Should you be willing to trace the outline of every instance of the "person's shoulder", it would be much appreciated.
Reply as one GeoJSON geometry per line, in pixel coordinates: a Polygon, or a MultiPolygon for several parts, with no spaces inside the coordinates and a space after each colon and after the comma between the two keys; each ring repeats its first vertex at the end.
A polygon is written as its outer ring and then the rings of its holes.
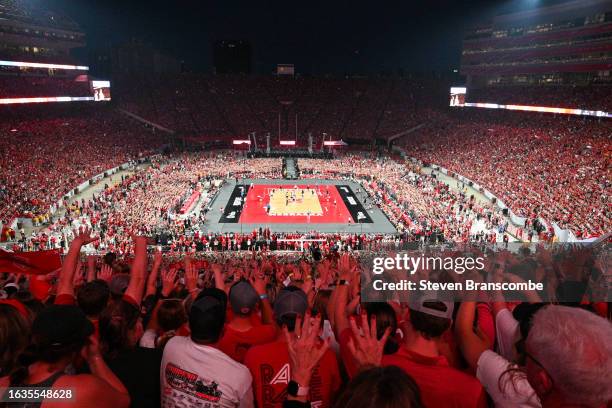
{"type": "Polygon", "coordinates": [[[174,336],[167,342],[164,348],[163,354],[165,355],[168,353],[174,352],[178,349],[180,349],[186,345],[190,340],[188,337],[182,336],[174,336]]]}
{"type": "Polygon", "coordinates": [[[272,355],[276,355],[276,354],[283,343],[281,342],[272,341],[272,342],[265,343],[257,345],[254,345],[248,349],[245,355],[245,365],[247,362],[254,363],[258,363],[262,360],[268,359],[272,355]]]}
{"type": "Polygon", "coordinates": [[[127,406],[129,403],[129,396],[126,394],[113,393],[109,394],[109,390],[115,391],[106,382],[95,376],[90,374],[79,374],[77,375],[64,375],[57,379],[53,385],[53,389],[73,390],[75,399],[72,401],[78,406],[85,406],[88,402],[105,400],[109,402],[118,403],[117,407],[127,406]]]}
{"type": "Polygon", "coordinates": [[[262,325],[255,326],[249,330],[250,334],[254,335],[258,337],[269,337],[274,338],[276,335],[276,326],[272,324],[260,324],[262,325]]]}
{"type": "Polygon", "coordinates": [[[209,351],[214,353],[218,355],[217,363],[221,366],[215,368],[224,373],[228,376],[236,379],[236,381],[244,380],[250,383],[252,379],[251,373],[249,369],[246,365],[236,361],[225,353],[218,349],[210,347],[209,351]]]}

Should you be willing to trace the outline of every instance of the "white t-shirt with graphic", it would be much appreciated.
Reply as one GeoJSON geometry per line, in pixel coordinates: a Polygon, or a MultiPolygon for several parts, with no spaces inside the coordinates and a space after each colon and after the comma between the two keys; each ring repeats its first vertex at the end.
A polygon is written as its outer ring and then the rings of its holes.
{"type": "Polygon", "coordinates": [[[196,344],[188,337],[177,336],[169,340],[164,350],[160,372],[161,388],[161,406],[165,408],[228,408],[232,407],[249,408],[253,407],[252,377],[247,367],[235,361],[218,349],[208,346],[196,344]]]}

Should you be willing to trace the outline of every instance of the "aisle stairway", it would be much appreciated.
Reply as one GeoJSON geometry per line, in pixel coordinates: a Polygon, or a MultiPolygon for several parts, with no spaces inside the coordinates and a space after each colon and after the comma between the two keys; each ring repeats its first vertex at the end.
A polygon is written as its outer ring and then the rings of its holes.
{"type": "Polygon", "coordinates": [[[283,161],[283,174],[284,178],[289,179],[295,179],[299,178],[299,171],[297,165],[297,159],[289,157],[290,158],[284,158],[283,161]]]}

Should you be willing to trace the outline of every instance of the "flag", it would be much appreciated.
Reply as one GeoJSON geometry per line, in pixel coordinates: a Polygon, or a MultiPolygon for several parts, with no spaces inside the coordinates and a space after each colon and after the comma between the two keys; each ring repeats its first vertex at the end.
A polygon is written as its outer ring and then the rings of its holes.
{"type": "Polygon", "coordinates": [[[61,268],[61,258],[58,250],[51,250],[31,252],[11,252],[0,249],[0,272],[19,273],[25,274],[44,275],[55,271],[61,268]]]}

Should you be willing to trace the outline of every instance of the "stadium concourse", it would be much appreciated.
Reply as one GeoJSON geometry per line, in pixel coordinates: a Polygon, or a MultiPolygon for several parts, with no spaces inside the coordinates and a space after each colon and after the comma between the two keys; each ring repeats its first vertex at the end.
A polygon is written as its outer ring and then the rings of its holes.
{"type": "MultiPolygon", "coordinates": [[[[526,277],[515,272],[525,266],[537,276],[551,270],[563,277],[569,271],[552,266],[557,250],[541,246],[536,252],[522,251],[518,261],[503,250],[505,241],[556,242],[553,222],[583,238],[603,236],[609,231],[609,121],[517,113],[452,111],[406,98],[398,102],[407,114],[351,116],[344,105],[359,91],[363,102],[386,113],[403,81],[308,79],[298,93],[305,95],[320,84],[326,101],[304,97],[304,105],[314,108],[313,130],[325,123],[355,142],[328,158],[298,157],[300,180],[282,180],[282,158],[251,157],[231,145],[236,129],[247,130],[252,110],[241,105],[242,93],[270,89],[284,98],[296,91],[279,79],[207,78],[205,86],[236,91],[213,93],[215,100],[201,103],[202,117],[193,116],[192,125],[205,117],[210,102],[233,114],[210,120],[202,138],[178,114],[184,110],[163,108],[157,124],[148,99],[133,95],[120,107],[142,118],[138,120],[110,106],[85,105],[8,108],[0,114],[0,172],[4,250],[0,252],[0,330],[0,348],[0,386],[49,386],[78,390],[72,406],[173,407],[186,400],[216,406],[303,407],[306,399],[315,407],[356,407],[355,394],[366,406],[437,407],[555,407],[562,401],[593,407],[604,407],[612,397],[608,382],[612,359],[609,303],[586,299],[566,305],[542,303],[543,293],[521,292],[523,302],[510,301],[498,293],[482,293],[481,301],[450,302],[417,297],[409,302],[367,302],[362,296],[359,260],[371,253],[472,242],[476,254],[501,251],[505,261],[490,266],[499,272],[497,279],[520,283],[526,277]],[[479,190],[459,182],[455,176],[463,174],[497,195],[527,221],[518,226],[479,190]],[[393,143],[402,153],[375,145],[375,140],[402,133],[393,143]],[[293,397],[286,387],[301,387],[305,395],[293,397]],[[451,170],[446,174],[431,170],[435,164],[451,170]],[[334,223],[316,220],[320,211],[334,223]],[[375,91],[386,84],[389,92],[375,91]]],[[[565,286],[556,281],[546,294],[561,295],[565,286]]],[[[207,93],[194,78],[189,91],[207,93]]],[[[259,131],[266,131],[266,114],[262,113],[259,131]]],[[[591,266],[600,274],[605,268],[596,263],[591,266]]],[[[298,146],[306,146],[307,138],[299,137],[298,146]]]]}

